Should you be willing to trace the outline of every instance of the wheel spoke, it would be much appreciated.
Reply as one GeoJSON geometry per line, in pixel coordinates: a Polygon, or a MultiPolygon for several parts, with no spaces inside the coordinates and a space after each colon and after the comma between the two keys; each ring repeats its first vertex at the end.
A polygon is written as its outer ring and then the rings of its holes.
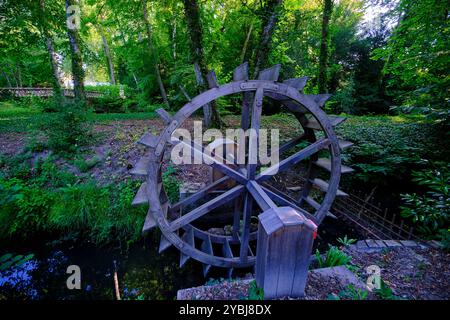
{"type": "Polygon", "coordinates": [[[330,144],[330,139],[323,138],[299,151],[293,155],[292,155],[267,169],[259,174],[256,178],[256,182],[261,182],[269,179],[275,174],[283,171],[287,169],[291,166],[312,155],[318,152],[326,147],[330,144]]]}
{"type": "Polygon", "coordinates": [[[244,186],[239,185],[213,199],[198,207],[188,213],[177,219],[173,221],[170,225],[169,230],[173,232],[204,215],[209,212],[227,202],[232,200],[238,196],[244,190],[244,186]]]}
{"type": "Polygon", "coordinates": [[[311,214],[304,209],[301,208],[299,203],[294,199],[287,195],[281,192],[275,188],[265,183],[261,186],[261,187],[267,194],[272,200],[284,206],[289,206],[295,209],[300,212],[306,216],[310,219],[314,221],[317,219],[311,214]]]}
{"type": "Polygon", "coordinates": [[[241,262],[246,262],[248,258],[248,249],[250,229],[250,225],[252,212],[253,200],[250,194],[247,192],[244,198],[244,204],[243,213],[244,217],[242,235],[241,233],[240,242],[241,242],[240,247],[240,258],[241,262]]]}
{"type": "Polygon", "coordinates": [[[194,153],[194,154],[198,154],[202,155],[203,159],[207,160],[212,163],[211,165],[218,170],[232,179],[239,183],[244,184],[248,183],[246,177],[237,171],[231,168],[225,164],[225,159],[219,156],[214,157],[209,155],[203,151],[205,149],[199,145],[194,142],[191,143],[178,139],[174,142],[179,143],[190,148],[194,153]],[[218,158],[224,163],[222,163],[216,158],[218,158]]]}
{"type": "Polygon", "coordinates": [[[254,181],[249,181],[246,186],[248,191],[249,191],[253,198],[263,211],[265,211],[272,208],[276,208],[277,206],[276,205],[263,189],[262,189],[260,185],[254,181]]]}
{"type": "Polygon", "coordinates": [[[258,88],[256,91],[252,108],[251,130],[249,140],[249,151],[247,171],[247,176],[249,180],[253,180],[256,174],[258,150],[258,144],[260,124],[261,120],[262,106],[264,92],[263,88],[258,88]]]}
{"type": "Polygon", "coordinates": [[[206,194],[212,191],[218,187],[223,183],[227,182],[230,178],[226,176],[217,180],[211,184],[201,189],[194,194],[178,202],[171,207],[170,212],[176,212],[182,208],[187,206],[205,197],[206,194]]]}

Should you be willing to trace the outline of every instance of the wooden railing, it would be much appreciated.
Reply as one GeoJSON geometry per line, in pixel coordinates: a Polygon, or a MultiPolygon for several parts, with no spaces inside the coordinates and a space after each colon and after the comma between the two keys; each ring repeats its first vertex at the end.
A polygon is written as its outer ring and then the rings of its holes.
{"type": "MultiPolygon", "coordinates": [[[[49,97],[53,96],[53,88],[43,88],[21,87],[5,87],[0,89],[0,95],[5,92],[9,93],[15,97],[25,97],[30,96],[45,97],[49,97]]],[[[97,98],[103,96],[103,93],[95,91],[85,91],[86,97],[89,98],[97,98]]],[[[69,97],[74,97],[74,89],[64,89],[64,96],[69,97]]]]}

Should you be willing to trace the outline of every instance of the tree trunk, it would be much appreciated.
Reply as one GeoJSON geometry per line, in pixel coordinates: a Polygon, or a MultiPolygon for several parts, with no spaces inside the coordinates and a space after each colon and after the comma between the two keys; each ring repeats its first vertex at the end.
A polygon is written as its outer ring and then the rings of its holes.
{"type": "MultiPolygon", "coordinates": [[[[52,38],[48,31],[46,21],[44,21],[42,27],[42,33],[45,39],[46,49],[48,53],[49,59],[51,65],[53,78],[52,81],[52,85],[54,93],[54,98],[58,100],[63,97],[63,92],[61,86],[61,80],[59,76],[58,68],[58,64],[52,38]]],[[[40,6],[42,15],[42,19],[45,19],[46,15],[45,10],[45,0],[40,0],[40,6]]]]}
{"type": "Polygon", "coordinates": [[[107,61],[109,74],[110,82],[113,86],[117,83],[116,82],[112,57],[108,43],[102,26],[100,25],[102,24],[98,24],[97,27],[98,30],[102,39],[103,47],[104,51],[107,61]]]}
{"type": "Polygon", "coordinates": [[[258,74],[260,69],[266,66],[269,54],[272,37],[278,20],[279,14],[283,0],[268,0],[265,6],[264,11],[264,15],[262,19],[262,25],[263,27],[261,31],[258,49],[256,54],[255,63],[254,77],[256,78],[258,74]]]}
{"type": "MultiPolygon", "coordinates": [[[[191,53],[191,58],[195,68],[193,69],[198,69],[200,74],[197,77],[197,82],[201,92],[206,90],[206,84],[207,66],[203,48],[203,37],[200,16],[200,12],[197,0],[183,0],[185,16],[187,24],[190,41],[191,53]],[[200,77],[202,81],[199,81],[200,77]]],[[[222,121],[219,113],[214,103],[211,103],[203,107],[204,115],[204,120],[203,120],[205,127],[214,126],[220,128],[222,125],[222,121]]]]}
{"type": "Polygon", "coordinates": [[[333,0],[324,0],[323,13],[322,28],[321,43],[319,61],[318,89],[319,93],[324,93],[328,92],[327,87],[327,76],[328,56],[329,24],[332,12],[333,6],[333,0]]]}
{"type": "Polygon", "coordinates": [[[7,72],[2,71],[2,73],[6,79],[8,84],[8,88],[9,86],[11,89],[12,85],[9,77],[6,73],[7,72]]]}
{"type": "MultiPolygon", "coordinates": [[[[79,45],[80,41],[77,29],[67,27],[72,61],[71,65],[72,67],[72,73],[74,89],[75,100],[82,102],[86,99],[84,87],[84,78],[85,74],[83,68],[83,63],[81,50],[79,45]]],[[[76,0],[65,0],[66,10],[66,18],[70,20],[71,15],[68,11],[69,6],[77,4],[76,0]]]]}
{"type": "Polygon", "coordinates": [[[247,50],[251,35],[253,28],[253,22],[251,22],[251,23],[248,30],[244,44],[242,49],[240,59],[242,64],[244,62],[247,54],[247,50]]]}
{"type": "Polygon", "coordinates": [[[164,85],[162,81],[158,64],[158,55],[155,47],[153,44],[152,29],[148,17],[147,4],[147,0],[142,0],[143,16],[147,34],[147,38],[150,54],[156,77],[162,98],[167,107],[170,108],[167,96],[164,85]]]}

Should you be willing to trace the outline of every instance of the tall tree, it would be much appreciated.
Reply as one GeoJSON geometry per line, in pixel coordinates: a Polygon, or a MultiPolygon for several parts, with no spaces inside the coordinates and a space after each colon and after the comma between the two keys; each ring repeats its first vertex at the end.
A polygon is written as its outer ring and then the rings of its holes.
{"type": "Polygon", "coordinates": [[[69,7],[73,6],[78,5],[78,0],[65,0],[66,11],[67,25],[67,29],[69,41],[71,55],[71,59],[72,73],[74,89],[75,99],[79,101],[85,101],[84,78],[85,75],[83,67],[83,61],[82,54],[80,46],[80,38],[76,26],[69,22],[74,20],[73,13],[69,7]]]}
{"type": "Polygon", "coordinates": [[[107,39],[104,31],[102,26],[100,25],[99,24],[98,28],[102,41],[104,51],[107,62],[109,75],[110,83],[113,85],[117,84],[116,83],[114,67],[113,63],[112,56],[107,39]]]}
{"type": "Polygon", "coordinates": [[[41,16],[39,20],[40,20],[41,24],[41,31],[44,38],[45,43],[48,54],[51,67],[52,71],[52,82],[54,93],[54,97],[58,100],[63,97],[63,93],[61,89],[61,80],[59,74],[57,56],[55,51],[52,37],[49,31],[49,28],[47,20],[48,15],[46,12],[45,4],[45,0],[40,0],[40,12],[41,16]]]}
{"type": "MultiPolygon", "coordinates": [[[[190,41],[191,53],[191,58],[196,70],[197,80],[201,91],[205,91],[206,87],[207,64],[206,61],[203,46],[203,34],[200,16],[200,9],[197,0],[183,0],[185,16],[187,24],[190,41]]],[[[215,105],[212,103],[203,107],[204,116],[204,125],[207,127],[213,126],[220,127],[222,123],[219,113],[215,105]]]]}
{"type": "Polygon", "coordinates": [[[333,7],[333,0],[324,0],[323,5],[322,28],[319,61],[318,89],[321,94],[327,92],[327,76],[328,54],[329,30],[329,25],[332,13],[333,7]]]}
{"type": "Polygon", "coordinates": [[[283,0],[267,0],[267,1],[263,9],[262,18],[262,27],[259,39],[259,44],[255,58],[255,62],[254,77],[256,77],[260,69],[265,67],[267,63],[268,58],[273,34],[275,30],[279,16],[283,0]]]}
{"type": "Polygon", "coordinates": [[[156,78],[160,91],[162,97],[164,102],[169,109],[170,107],[166,92],[161,76],[158,64],[158,55],[156,47],[153,43],[153,34],[151,25],[148,16],[147,4],[147,0],[142,0],[142,6],[144,22],[146,30],[147,36],[148,46],[150,55],[154,69],[156,78]]]}

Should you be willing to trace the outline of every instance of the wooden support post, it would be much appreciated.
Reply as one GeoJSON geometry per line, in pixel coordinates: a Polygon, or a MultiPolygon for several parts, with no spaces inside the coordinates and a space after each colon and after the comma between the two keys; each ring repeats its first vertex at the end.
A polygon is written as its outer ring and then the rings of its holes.
{"type": "Polygon", "coordinates": [[[259,215],[259,222],[256,263],[256,281],[258,286],[264,289],[265,299],[271,299],[284,297],[288,296],[293,297],[300,297],[304,296],[310,258],[314,237],[317,227],[311,220],[307,219],[304,215],[290,207],[279,207],[267,210],[259,215]]]}

